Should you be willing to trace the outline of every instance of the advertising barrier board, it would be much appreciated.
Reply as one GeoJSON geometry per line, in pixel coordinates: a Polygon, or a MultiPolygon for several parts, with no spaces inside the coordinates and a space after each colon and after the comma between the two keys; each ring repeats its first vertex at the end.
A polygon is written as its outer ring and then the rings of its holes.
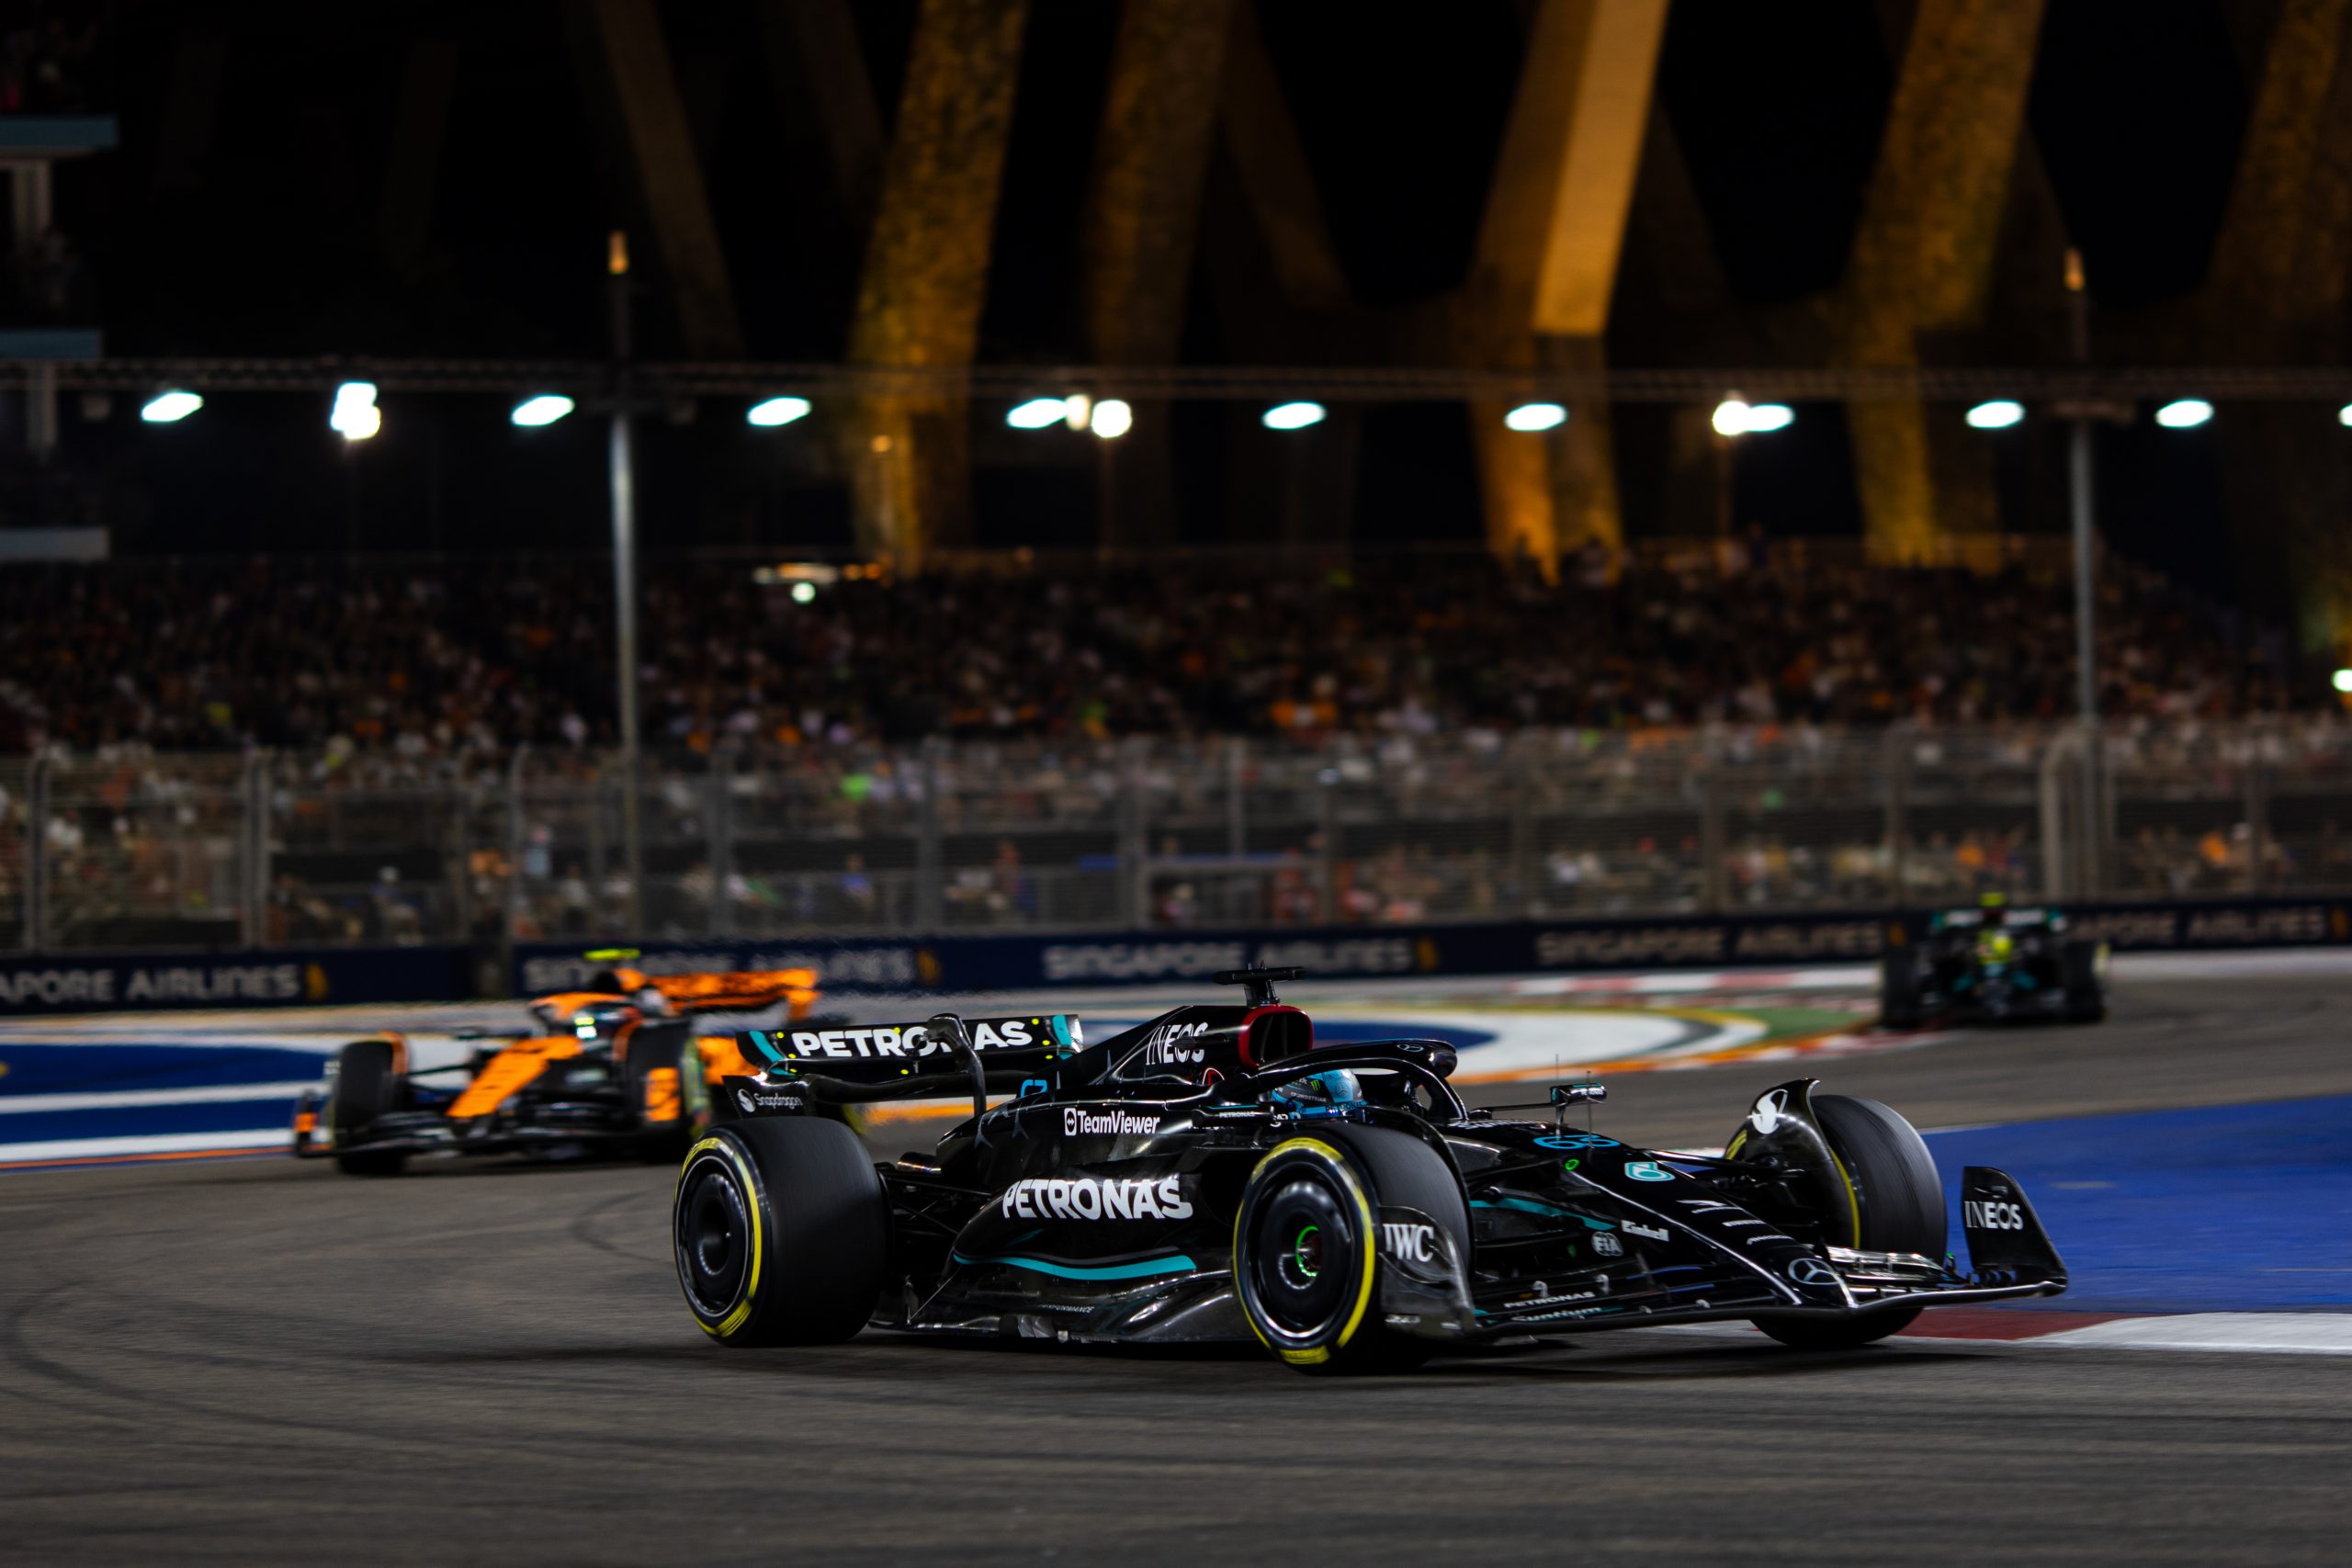
{"type": "Polygon", "coordinates": [[[0,1015],[80,1011],[211,1008],[264,1008],[449,999],[473,991],[471,952],[460,944],[396,947],[112,953],[0,957],[0,1015]]]}
{"type": "MultiPolygon", "coordinates": [[[[1273,930],[965,935],[825,942],[788,939],[645,943],[637,965],[653,972],[705,968],[816,967],[826,988],[836,992],[1036,990],[1058,987],[1204,982],[1216,972],[1252,964],[1303,967],[1318,978],[1714,967],[1874,961],[1897,931],[1923,926],[1927,910],[1863,910],[1835,912],[1273,930]]],[[[2352,943],[2352,897],[2086,904],[2068,911],[2074,931],[2121,951],[2182,951],[2352,943]]],[[[517,995],[578,985],[595,968],[577,945],[518,944],[514,979],[517,995]]]]}

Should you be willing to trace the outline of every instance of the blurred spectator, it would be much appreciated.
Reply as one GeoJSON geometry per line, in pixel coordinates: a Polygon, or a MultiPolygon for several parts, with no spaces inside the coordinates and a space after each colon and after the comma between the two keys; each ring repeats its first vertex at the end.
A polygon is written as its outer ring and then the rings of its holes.
{"type": "MultiPolygon", "coordinates": [[[[1469,558],[1371,563],[1342,570],[1242,576],[1214,564],[1069,578],[955,577],[839,584],[802,605],[732,567],[649,563],[644,619],[646,732],[656,746],[707,756],[720,742],[905,741],[933,734],[1102,739],[1127,734],[1412,737],[1544,727],[1634,730],[1695,726],[1981,724],[2063,718],[2072,712],[2072,619],[2067,585],[2026,574],[1807,565],[1799,552],[1777,550],[1729,572],[1716,557],[1576,572],[1556,587],[1469,558]]],[[[606,573],[596,562],[505,562],[461,567],[257,563],[239,569],[135,563],[0,570],[0,739],[90,748],[134,739],[171,749],[267,745],[325,749],[330,769],[367,753],[419,761],[534,743],[542,755],[579,752],[613,737],[606,573]]],[[[2115,716],[2219,717],[2333,704],[2318,684],[2296,685],[2159,580],[2117,562],[2100,626],[2105,710],[2115,716]]],[[[858,819],[904,810],[919,788],[885,761],[844,783],[841,808],[858,819]]],[[[683,821],[706,807],[684,781],[665,805],[683,821]]]]}

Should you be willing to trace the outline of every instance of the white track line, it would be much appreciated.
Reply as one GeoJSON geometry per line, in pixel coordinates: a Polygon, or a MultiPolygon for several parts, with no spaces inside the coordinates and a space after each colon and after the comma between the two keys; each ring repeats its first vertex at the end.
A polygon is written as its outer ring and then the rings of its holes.
{"type": "Polygon", "coordinates": [[[141,1090],[97,1091],[0,1096],[0,1115],[104,1109],[288,1100],[320,1086],[323,1080],[312,1079],[141,1090]]]}
{"type": "Polygon", "coordinates": [[[2290,1314],[2218,1313],[2123,1318],[2048,1335],[2027,1344],[2166,1350],[2352,1355],[2352,1313],[2290,1314]]]}
{"type": "Polygon", "coordinates": [[[291,1133],[287,1128],[94,1138],[0,1145],[0,1164],[107,1157],[116,1156],[241,1149],[291,1148],[291,1133]]]}

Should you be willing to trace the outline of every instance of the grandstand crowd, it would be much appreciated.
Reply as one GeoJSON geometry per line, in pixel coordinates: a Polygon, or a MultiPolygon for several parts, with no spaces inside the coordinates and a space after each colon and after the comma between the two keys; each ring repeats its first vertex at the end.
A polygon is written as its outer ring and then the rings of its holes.
{"type": "MultiPolygon", "coordinates": [[[[927,735],[1102,738],[1135,734],[1429,734],[1468,727],[1632,728],[1710,723],[1988,723],[2062,717],[2073,712],[2074,624],[2067,583],[2018,568],[1994,574],[1736,558],[1724,565],[1570,570],[1556,586],[1477,558],[1419,558],[1310,569],[1208,564],[1071,575],[945,576],[829,584],[805,604],[741,564],[650,560],[644,573],[642,639],[647,743],[703,750],[729,736],[785,742],[908,739],[927,735]]],[[[455,564],[287,562],[23,567],[0,572],[0,752],[142,742],[159,749],[271,747],[439,756],[510,745],[587,748],[614,737],[609,567],[585,558],[455,564]]],[[[2109,562],[2100,626],[2103,704],[2112,716],[2215,717],[2315,705],[2267,646],[2125,562],[2109,562]]]]}

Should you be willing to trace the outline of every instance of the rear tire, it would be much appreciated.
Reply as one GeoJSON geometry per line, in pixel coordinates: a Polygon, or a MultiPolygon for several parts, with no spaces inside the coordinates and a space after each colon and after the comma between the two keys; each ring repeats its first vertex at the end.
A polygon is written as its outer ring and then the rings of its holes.
{"type": "Polygon", "coordinates": [[[1467,1258],[1470,1235],[1466,1202],[1451,1166],[1419,1139],[1396,1130],[1349,1126],[1286,1139],[1259,1162],[1245,1188],[1236,1219],[1233,1267],[1237,1300],[1254,1334],[1285,1363],[1309,1374],[1391,1373],[1418,1367],[1439,1349],[1437,1342],[1391,1331],[1381,1321],[1378,1290],[1379,1214],[1383,1204],[1409,1208],[1427,1215],[1447,1234],[1456,1258],[1467,1258]]]}
{"type": "Polygon", "coordinates": [[[1918,1028],[1923,1021],[1920,1000],[1920,988],[1915,953],[1906,947],[1891,950],[1881,961],[1881,1027],[1891,1029],[1918,1028]]]}
{"type": "Polygon", "coordinates": [[[682,1289],[696,1322],[714,1338],[733,1348],[846,1341],[866,1325],[881,1295],[888,1243],[888,1205],[874,1165],[856,1136],[839,1122],[803,1117],[753,1117],[716,1128],[689,1150],[673,1199],[673,1247],[682,1289]]]}
{"type": "MultiPolygon", "coordinates": [[[[1853,1206],[1844,1223],[1852,1238],[1840,1243],[1869,1251],[1912,1252],[1940,1259],[1948,1243],[1948,1220],[1940,1178],[1920,1135],[1904,1117],[1881,1102],[1855,1097],[1819,1095],[1811,1100],[1813,1110],[1850,1187],[1853,1206]]],[[[1921,1308],[1899,1308],[1845,1319],[1763,1314],[1751,1319],[1757,1327],[1782,1343],[1803,1350],[1850,1349],[1893,1335],[1917,1319],[1921,1308]]]]}
{"type": "Polygon", "coordinates": [[[389,1041],[368,1040],[348,1043],[340,1053],[327,1111],[337,1167],[344,1174],[364,1177],[397,1176],[405,1167],[406,1154],[400,1151],[345,1146],[362,1144],[381,1116],[400,1106],[401,1084],[395,1064],[395,1048],[389,1041]]]}
{"type": "Polygon", "coordinates": [[[666,1163],[680,1158],[693,1139],[694,1124],[689,1111],[688,1071],[699,1074],[700,1061],[683,1025],[642,1023],[631,1037],[622,1065],[623,1092],[640,1130],[639,1156],[648,1161],[666,1163]]]}

